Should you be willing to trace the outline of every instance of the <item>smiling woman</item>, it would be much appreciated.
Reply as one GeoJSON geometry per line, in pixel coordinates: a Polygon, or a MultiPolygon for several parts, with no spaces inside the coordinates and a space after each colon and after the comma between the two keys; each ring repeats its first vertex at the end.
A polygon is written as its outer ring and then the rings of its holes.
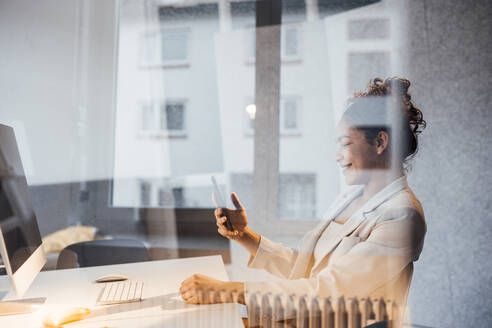
{"type": "Polygon", "coordinates": [[[423,118],[422,111],[411,102],[411,96],[408,92],[410,85],[410,81],[406,79],[397,77],[392,77],[383,81],[381,78],[376,78],[370,82],[366,91],[355,93],[354,97],[349,100],[349,106],[343,115],[342,122],[362,132],[368,143],[379,145],[381,135],[385,133],[388,137],[392,135],[392,142],[395,148],[394,158],[398,160],[396,164],[407,164],[416,153],[418,149],[418,136],[426,126],[426,122],[423,118]]]}
{"type": "Polygon", "coordinates": [[[418,150],[418,136],[426,125],[421,110],[414,106],[408,93],[410,82],[406,79],[394,77],[384,80],[377,78],[372,81],[365,92],[358,92],[349,101],[349,105],[337,127],[337,141],[338,147],[335,158],[343,170],[348,185],[360,184],[365,186],[371,178],[383,174],[401,175],[408,163],[418,150]]]}
{"type": "MultiPolygon", "coordinates": [[[[282,279],[275,281],[253,282],[223,282],[199,275],[194,275],[182,283],[181,291],[183,299],[188,303],[247,302],[253,294],[291,295],[315,297],[352,297],[390,300],[398,304],[404,310],[413,270],[413,262],[417,260],[422,250],[426,227],[423,211],[419,202],[407,184],[405,172],[409,159],[416,153],[418,146],[417,136],[425,126],[421,111],[412,104],[408,89],[410,85],[409,80],[394,77],[384,80],[377,78],[370,83],[366,91],[357,93],[349,101],[348,106],[337,127],[337,141],[338,147],[335,157],[343,171],[348,188],[337,198],[320,224],[305,236],[298,250],[290,249],[261,236],[249,227],[247,215],[237,195],[233,192],[231,197],[236,209],[217,209],[215,213],[219,234],[236,241],[250,252],[248,267],[263,269],[282,279]],[[224,292],[236,295],[234,299],[229,297],[211,299],[202,296],[204,291],[224,292]],[[227,219],[232,223],[235,231],[229,231],[224,224],[227,219]]],[[[292,313],[285,312],[282,320],[291,318],[292,313]]]]}

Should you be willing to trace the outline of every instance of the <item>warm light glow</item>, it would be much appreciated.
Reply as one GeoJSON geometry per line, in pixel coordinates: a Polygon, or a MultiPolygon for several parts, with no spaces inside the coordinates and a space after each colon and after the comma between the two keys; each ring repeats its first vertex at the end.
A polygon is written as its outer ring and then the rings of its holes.
{"type": "Polygon", "coordinates": [[[250,104],[246,106],[246,112],[247,112],[249,117],[251,118],[249,119],[255,119],[256,109],[256,105],[254,104],[250,104]]]}
{"type": "Polygon", "coordinates": [[[42,319],[41,319],[44,327],[58,327],[65,324],[81,320],[92,312],[89,308],[78,307],[56,306],[52,306],[41,313],[43,314],[42,319]]]}

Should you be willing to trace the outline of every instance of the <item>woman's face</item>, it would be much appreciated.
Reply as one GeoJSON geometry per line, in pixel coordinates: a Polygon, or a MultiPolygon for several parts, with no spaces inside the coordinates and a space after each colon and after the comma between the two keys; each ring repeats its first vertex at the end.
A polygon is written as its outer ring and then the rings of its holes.
{"type": "Polygon", "coordinates": [[[375,143],[369,143],[365,137],[364,133],[350,125],[343,119],[338,124],[336,131],[337,150],[335,155],[335,159],[343,171],[347,185],[364,185],[368,183],[375,170],[383,168],[381,164],[381,156],[378,152],[378,148],[375,143]]]}

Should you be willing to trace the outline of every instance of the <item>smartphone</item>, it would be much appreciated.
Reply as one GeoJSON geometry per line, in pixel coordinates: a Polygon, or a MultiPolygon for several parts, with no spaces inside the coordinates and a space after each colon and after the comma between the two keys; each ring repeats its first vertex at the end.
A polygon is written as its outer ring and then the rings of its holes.
{"type": "Polygon", "coordinates": [[[234,231],[234,229],[227,215],[225,210],[227,206],[226,207],[226,202],[224,197],[218,186],[215,176],[211,176],[211,179],[214,187],[214,191],[212,194],[212,198],[214,202],[216,207],[219,208],[223,209],[223,215],[227,218],[224,224],[227,228],[230,231],[234,231]]]}

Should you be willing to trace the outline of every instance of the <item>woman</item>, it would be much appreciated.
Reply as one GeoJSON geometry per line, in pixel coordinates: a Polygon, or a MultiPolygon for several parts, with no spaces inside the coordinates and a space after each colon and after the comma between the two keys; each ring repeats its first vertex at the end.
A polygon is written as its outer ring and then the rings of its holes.
{"type": "Polygon", "coordinates": [[[343,171],[348,188],[338,197],[320,224],[305,236],[298,251],[277,244],[253,231],[248,225],[247,215],[236,194],[232,192],[231,197],[236,209],[226,209],[226,214],[234,227],[234,231],[226,230],[224,211],[216,208],[215,213],[219,234],[237,242],[250,252],[248,267],[264,269],[283,279],[276,281],[254,282],[223,282],[201,275],[195,275],[183,281],[180,290],[183,300],[189,303],[211,302],[199,295],[202,290],[227,291],[237,293],[239,302],[244,303],[248,293],[258,292],[291,295],[363,297],[369,296],[389,298],[400,304],[405,303],[413,270],[413,261],[417,260],[422,250],[426,227],[423,211],[419,202],[406,183],[406,164],[418,150],[418,135],[425,126],[421,111],[412,104],[408,89],[411,83],[406,79],[394,77],[384,80],[377,78],[372,81],[365,92],[356,93],[349,103],[336,130],[337,150],[335,159],[343,171]]]}

